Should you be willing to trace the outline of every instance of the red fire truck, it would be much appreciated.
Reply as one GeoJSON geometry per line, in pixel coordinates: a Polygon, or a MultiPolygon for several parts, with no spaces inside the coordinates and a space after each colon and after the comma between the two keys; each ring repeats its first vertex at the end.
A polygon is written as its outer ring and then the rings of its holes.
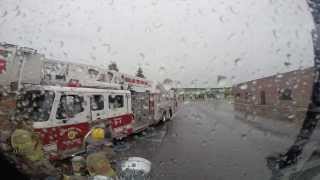
{"type": "MultiPolygon", "coordinates": [[[[43,143],[45,152],[49,154],[52,159],[60,159],[86,150],[86,140],[94,127],[102,127],[113,136],[111,138],[121,139],[133,133],[139,132],[160,121],[165,121],[172,118],[177,106],[175,94],[173,90],[165,90],[159,85],[155,86],[151,81],[133,76],[97,67],[79,64],[62,62],[54,60],[48,60],[34,51],[16,48],[11,53],[11,57],[10,62],[1,63],[9,66],[1,68],[7,71],[0,75],[0,80],[3,89],[8,86],[19,95],[16,102],[16,113],[20,119],[31,120],[33,125],[34,131],[38,133],[43,143]],[[7,72],[15,72],[17,78],[6,80],[7,72]]],[[[8,50],[3,48],[1,52],[8,50]]],[[[2,56],[4,62],[6,58],[2,56]]]]}

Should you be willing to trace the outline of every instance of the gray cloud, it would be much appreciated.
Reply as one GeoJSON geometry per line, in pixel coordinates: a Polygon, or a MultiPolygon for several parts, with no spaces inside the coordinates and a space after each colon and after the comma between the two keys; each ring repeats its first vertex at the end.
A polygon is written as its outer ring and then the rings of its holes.
{"type": "Polygon", "coordinates": [[[312,65],[313,55],[310,32],[313,26],[311,16],[305,2],[298,0],[284,0],[280,2],[267,0],[248,0],[244,1],[234,0],[225,1],[211,0],[158,0],[154,1],[140,0],[100,0],[88,1],[84,0],[70,1],[29,0],[27,1],[1,0],[0,15],[0,41],[5,41],[34,48],[45,54],[61,60],[100,65],[106,65],[111,61],[116,61],[121,71],[132,74],[136,72],[137,66],[141,64],[148,78],[160,81],[169,77],[175,80],[181,81],[183,86],[218,86],[216,77],[223,76],[228,77],[224,85],[226,85],[290,70],[312,65]]]}

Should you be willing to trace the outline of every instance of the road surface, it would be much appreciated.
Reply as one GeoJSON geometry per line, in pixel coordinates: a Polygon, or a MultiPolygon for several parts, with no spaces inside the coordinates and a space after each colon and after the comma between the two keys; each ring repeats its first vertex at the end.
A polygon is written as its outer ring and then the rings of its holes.
{"type": "Polygon", "coordinates": [[[286,136],[261,128],[237,118],[236,114],[233,109],[233,105],[227,102],[221,101],[211,101],[203,102],[186,102],[180,106],[178,111],[172,120],[155,128],[154,132],[143,136],[136,135],[127,141],[131,149],[120,153],[121,157],[138,156],[146,158],[152,161],[152,179],[181,180],[209,179],[222,180],[244,179],[249,180],[259,180],[270,179],[271,173],[266,164],[265,158],[271,154],[284,151],[291,145],[298,130],[294,131],[286,136]]]}

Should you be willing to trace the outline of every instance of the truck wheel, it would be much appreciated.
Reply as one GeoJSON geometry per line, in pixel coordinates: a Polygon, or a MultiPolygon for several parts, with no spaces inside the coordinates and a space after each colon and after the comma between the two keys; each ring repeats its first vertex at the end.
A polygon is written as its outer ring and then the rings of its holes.
{"type": "Polygon", "coordinates": [[[169,109],[169,114],[170,120],[173,116],[173,112],[172,109],[169,109]]]}

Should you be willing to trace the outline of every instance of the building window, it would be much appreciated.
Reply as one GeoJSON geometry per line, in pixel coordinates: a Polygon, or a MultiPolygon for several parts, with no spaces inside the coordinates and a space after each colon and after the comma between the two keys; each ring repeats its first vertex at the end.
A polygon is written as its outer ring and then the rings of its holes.
{"type": "Polygon", "coordinates": [[[116,109],[124,107],[124,99],[123,95],[109,95],[109,109],[116,109]]]}
{"type": "Polygon", "coordinates": [[[292,100],[292,90],[290,89],[282,89],[281,91],[280,89],[280,94],[279,99],[282,100],[292,100]]]}
{"type": "Polygon", "coordinates": [[[81,97],[77,95],[62,95],[60,99],[59,108],[58,106],[56,117],[57,119],[61,119],[72,118],[76,115],[84,111],[82,104],[84,100],[83,97],[81,97]]]}
{"type": "Polygon", "coordinates": [[[261,91],[260,94],[260,103],[261,105],[265,105],[266,103],[266,95],[265,91],[261,91]]]}
{"type": "Polygon", "coordinates": [[[94,111],[103,110],[104,108],[104,97],[101,95],[94,95],[90,97],[91,106],[91,110],[94,111]]]}

